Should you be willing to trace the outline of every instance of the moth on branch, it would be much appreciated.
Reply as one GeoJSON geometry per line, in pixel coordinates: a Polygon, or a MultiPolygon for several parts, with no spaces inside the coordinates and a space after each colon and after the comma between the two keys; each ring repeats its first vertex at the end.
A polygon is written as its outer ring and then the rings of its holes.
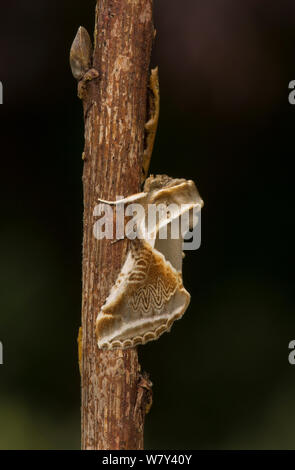
{"type": "MultiPolygon", "coordinates": [[[[169,330],[175,320],[181,318],[188,306],[190,299],[190,295],[185,289],[182,282],[182,261],[183,257],[182,246],[184,233],[179,228],[180,217],[196,209],[200,211],[203,204],[193,181],[169,178],[165,175],[147,178],[144,188],[144,192],[109,204],[119,205],[130,203],[137,206],[136,231],[135,236],[130,243],[131,247],[120,273],[97,317],[96,324],[96,330],[99,347],[104,349],[129,348],[153,340],[158,339],[160,335],[169,330]],[[152,218],[148,217],[149,208],[159,208],[163,210],[152,218]],[[165,233],[163,238],[163,228],[165,233]]],[[[194,220],[191,218],[191,227],[194,220]]]]}

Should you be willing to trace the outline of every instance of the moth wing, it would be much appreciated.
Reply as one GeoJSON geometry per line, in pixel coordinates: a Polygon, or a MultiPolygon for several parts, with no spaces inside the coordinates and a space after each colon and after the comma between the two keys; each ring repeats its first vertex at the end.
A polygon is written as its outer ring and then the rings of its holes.
{"type": "Polygon", "coordinates": [[[96,324],[96,331],[99,348],[105,349],[128,348],[157,339],[164,331],[169,331],[174,321],[183,315],[190,301],[190,296],[183,286],[181,272],[177,271],[161,252],[157,250],[144,240],[135,240],[117,280],[97,317],[96,324]]]}

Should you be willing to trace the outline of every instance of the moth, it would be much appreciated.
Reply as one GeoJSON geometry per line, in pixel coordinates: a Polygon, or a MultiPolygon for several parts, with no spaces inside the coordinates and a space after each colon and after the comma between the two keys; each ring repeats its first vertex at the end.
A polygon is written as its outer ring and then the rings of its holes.
{"type": "Polygon", "coordinates": [[[136,220],[137,236],[130,241],[130,249],[118,277],[96,318],[96,331],[98,348],[111,350],[130,348],[157,339],[165,332],[169,331],[174,321],[182,317],[190,302],[190,295],[184,287],[182,279],[183,243],[183,234],[181,230],[175,235],[174,230],[182,216],[188,215],[190,228],[195,224],[193,213],[202,209],[203,202],[193,181],[182,179],[174,179],[164,175],[151,176],[146,180],[143,192],[131,196],[115,202],[101,201],[102,203],[117,204],[138,203],[143,208],[136,220]],[[149,207],[160,209],[156,218],[150,224],[149,207]]]}

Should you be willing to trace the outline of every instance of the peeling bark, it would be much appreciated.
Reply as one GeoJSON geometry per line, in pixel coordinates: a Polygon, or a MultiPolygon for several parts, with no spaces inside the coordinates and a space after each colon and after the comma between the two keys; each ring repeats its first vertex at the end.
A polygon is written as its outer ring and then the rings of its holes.
{"type": "Polygon", "coordinates": [[[113,200],[119,195],[124,197],[139,192],[142,174],[142,159],[144,151],[144,136],[150,56],[154,34],[152,18],[152,0],[97,0],[92,68],[79,81],[78,92],[83,101],[85,128],[84,168],[83,175],[84,201],[83,274],[81,384],[82,388],[82,449],[143,449],[144,417],[151,404],[151,384],[146,376],[141,373],[136,349],[109,351],[99,350],[96,343],[95,330],[96,317],[119,273],[127,252],[127,239],[111,245],[111,240],[96,240],[93,235],[94,218],[92,214],[98,198],[113,200]]]}

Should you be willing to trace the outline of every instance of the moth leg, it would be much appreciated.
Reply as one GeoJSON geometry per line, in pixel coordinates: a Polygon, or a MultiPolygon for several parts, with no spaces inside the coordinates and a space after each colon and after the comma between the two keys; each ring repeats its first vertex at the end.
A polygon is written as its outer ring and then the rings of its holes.
{"type": "Polygon", "coordinates": [[[115,244],[120,241],[125,240],[123,239],[115,239],[117,240],[113,240],[111,243],[111,245],[115,244]]]}
{"type": "Polygon", "coordinates": [[[151,70],[150,80],[149,87],[150,91],[149,96],[149,120],[145,123],[146,137],[146,144],[143,156],[143,161],[142,168],[143,172],[142,179],[142,184],[147,177],[148,173],[153,150],[158,125],[160,105],[160,97],[159,82],[158,67],[155,68],[151,70]]]}

